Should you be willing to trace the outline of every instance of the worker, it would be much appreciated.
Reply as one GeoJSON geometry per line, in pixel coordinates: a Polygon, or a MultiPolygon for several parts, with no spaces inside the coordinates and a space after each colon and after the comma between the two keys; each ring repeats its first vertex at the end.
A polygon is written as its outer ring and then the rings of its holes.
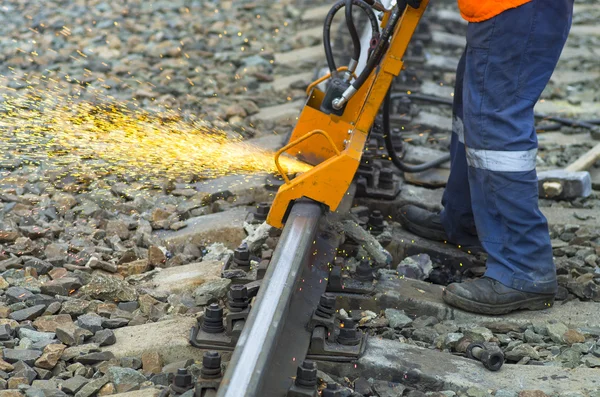
{"type": "Polygon", "coordinates": [[[401,208],[401,221],[405,228],[425,238],[444,241],[465,247],[482,247],[487,253],[487,268],[483,277],[472,281],[451,284],[444,289],[443,298],[447,304],[472,312],[486,314],[502,314],[521,309],[539,310],[552,306],[558,288],[547,221],[538,206],[538,181],[535,168],[538,144],[534,124],[534,107],[553,72],[570,30],[574,0],[457,0],[461,14],[468,22],[466,48],[458,64],[454,94],[450,174],[442,200],[443,210],[438,214],[411,205],[401,208]]]}

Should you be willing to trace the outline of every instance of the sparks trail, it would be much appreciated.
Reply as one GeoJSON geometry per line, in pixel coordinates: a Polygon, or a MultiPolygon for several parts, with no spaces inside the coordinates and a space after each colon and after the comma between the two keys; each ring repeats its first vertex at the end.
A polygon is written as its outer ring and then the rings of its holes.
{"type": "MultiPolygon", "coordinates": [[[[25,95],[6,97],[0,108],[0,141],[4,147],[2,157],[19,156],[25,153],[42,161],[46,158],[53,157],[76,168],[84,164],[87,169],[91,165],[104,172],[130,176],[158,176],[165,177],[194,176],[201,179],[218,177],[234,174],[250,174],[262,172],[277,173],[273,159],[274,153],[243,141],[241,136],[215,128],[203,120],[184,120],[176,111],[170,110],[155,113],[137,109],[133,110],[124,103],[109,101],[96,104],[56,95],[49,92],[42,94],[32,91],[25,95]]],[[[281,164],[288,173],[305,172],[310,166],[289,157],[281,157],[281,164]]]]}

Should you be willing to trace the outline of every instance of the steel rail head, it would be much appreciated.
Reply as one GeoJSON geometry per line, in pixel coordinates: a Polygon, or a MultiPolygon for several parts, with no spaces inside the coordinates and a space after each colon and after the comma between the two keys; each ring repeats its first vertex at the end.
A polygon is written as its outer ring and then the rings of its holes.
{"type": "Polygon", "coordinates": [[[272,259],[256,299],[237,344],[218,392],[218,397],[258,397],[264,368],[272,357],[287,315],[290,300],[296,288],[302,265],[312,246],[319,222],[323,214],[322,205],[312,201],[298,201],[293,206],[272,259]]]}

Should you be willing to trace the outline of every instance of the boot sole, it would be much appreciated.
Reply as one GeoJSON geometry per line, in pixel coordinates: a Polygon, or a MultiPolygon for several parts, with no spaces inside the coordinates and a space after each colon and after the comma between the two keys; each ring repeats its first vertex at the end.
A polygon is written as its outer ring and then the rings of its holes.
{"type": "Polygon", "coordinates": [[[552,307],[555,299],[554,295],[541,296],[524,300],[517,302],[500,305],[490,305],[473,301],[460,296],[446,290],[443,291],[443,300],[450,305],[470,312],[481,314],[495,315],[506,314],[518,310],[543,310],[552,307]]]}

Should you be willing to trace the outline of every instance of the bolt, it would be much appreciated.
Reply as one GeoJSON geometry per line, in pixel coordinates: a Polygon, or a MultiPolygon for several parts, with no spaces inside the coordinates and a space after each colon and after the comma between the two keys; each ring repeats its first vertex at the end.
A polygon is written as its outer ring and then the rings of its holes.
{"type": "Polygon", "coordinates": [[[380,210],[373,210],[370,215],[370,222],[375,225],[380,226],[384,225],[383,224],[383,216],[380,210]]]}
{"type": "Polygon", "coordinates": [[[246,286],[241,284],[232,284],[230,288],[228,299],[228,306],[231,312],[238,312],[243,310],[247,308],[249,304],[248,292],[246,286]]]}
{"type": "Polygon", "coordinates": [[[421,82],[418,76],[414,70],[410,69],[405,69],[401,75],[401,77],[400,81],[402,82],[403,86],[403,87],[408,86],[418,86],[422,83],[421,82]]]}
{"type": "Polygon", "coordinates": [[[310,360],[306,360],[297,368],[297,376],[295,382],[297,386],[308,388],[316,387],[317,383],[317,367],[316,363],[310,360]]]}
{"type": "Polygon", "coordinates": [[[398,113],[406,115],[409,115],[411,110],[411,106],[412,102],[410,98],[406,97],[401,97],[398,102],[398,113]]]}
{"type": "Polygon", "coordinates": [[[358,168],[366,171],[371,171],[373,167],[373,165],[374,155],[371,153],[367,151],[362,154],[361,161],[358,168]]]}
{"type": "Polygon", "coordinates": [[[335,296],[326,293],[322,295],[321,295],[319,304],[324,307],[329,308],[333,308],[335,305],[335,296]]]}
{"type": "Polygon", "coordinates": [[[264,203],[259,203],[256,209],[254,214],[254,218],[259,221],[265,221],[270,210],[270,205],[267,203],[262,202],[264,203]]]}
{"type": "Polygon", "coordinates": [[[322,391],[321,397],[340,397],[344,394],[342,394],[343,391],[341,387],[336,383],[328,383],[326,388],[322,390],[322,391]]]}
{"type": "Polygon", "coordinates": [[[241,245],[237,247],[234,251],[234,255],[233,260],[235,264],[241,267],[249,267],[250,265],[250,252],[247,245],[245,244],[241,244],[241,245]]]}
{"type": "Polygon", "coordinates": [[[218,352],[214,351],[204,352],[203,358],[201,372],[202,377],[206,379],[217,378],[221,376],[221,356],[218,352]]]}
{"type": "Polygon", "coordinates": [[[365,282],[369,282],[373,280],[374,278],[373,273],[370,262],[368,259],[363,259],[359,264],[356,269],[354,277],[359,281],[365,282]]]}
{"type": "Polygon", "coordinates": [[[384,228],[384,220],[383,216],[379,210],[375,210],[370,213],[368,224],[371,234],[376,236],[381,234],[383,232],[384,228]]]}
{"type": "Polygon", "coordinates": [[[224,331],[223,320],[223,310],[218,304],[214,303],[205,308],[204,316],[202,326],[202,330],[208,333],[219,333],[224,331]]]}
{"type": "Polygon", "coordinates": [[[334,296],[330,294],[324,293],[326,294],[321,295],[319,304],[315,312],[319,317],[326,318],[331,318],[335,311],[335,304],[336,300],[334,296]]]}
{"type": "Polygon", "coordinates": [[[423,48],[424,46],[422,41],[420,40],[416,40],[413,44],[411,50],[411,54],[414,56],[422,56],[423,54],[423,48]]]}
{"type": "MultiPolygon", "coordinates": [[[[394,185],[394,176],[393,171],[389,168],[385,167],[380,170],[379,179],[379,185],[378,183],[379,188],[384,189],[393,189],[394,185]]],[[[377,211],[380,213],[380,211],[376,210],[377,211]]],[[[374,210],[373,213],[375,212],[374,210]]]]}
{"type": "Polygon", "coordinates": [[[375,145],[377,146],[377,150],[376,153],[379,152],[379,154],[376,158],[387,158],[387,156],[385,156],[380,152],[382,152],[384,147],[385,147],[385,139],[382,133],[374,135],[375,139],[375,145]]]}
{"type": "Polygon", "coordinates": [[[177,387],[182,389],[186,388],[190,388],[192,385],[192,376],[188,371],[186,368],[179,368],[173,379],[173,385],[177,387]]]}
{"type": "Polygon", "coordinates": [[[402,134],[400,130],[395,130],[397,131],[392,131],[392,142],[394,150],[399,156],[403,153],[404,141],[402,137],[402,134]]]}
{"type": "MultiPolygon", "coordinates": [[[[361,181],[363,180],[367,187],[374,187],[374,174],[373,176],[375,154],[369,151],[365,151],[362,155],[360,163],[358,168],[357,175],[361,181]]],[[[364,182],[359,182],[360,184],[364,182]]]]}
{"type": "Polygon", "coordinates": [[[233,284],[235,285],[231,285],[230,289],[231,297],[234,299],[238,300],[247,298],[247,288],[245,285],[239,284],[233,284]]]}
{"type": "Polygon", "coordinates": [[[359,344],[361,339],[360,335],[357,330],[356,325],[352,319],[344,319],[341,324],[337,338],[338,343],[349,346],[354,346],[359,344]]]}

